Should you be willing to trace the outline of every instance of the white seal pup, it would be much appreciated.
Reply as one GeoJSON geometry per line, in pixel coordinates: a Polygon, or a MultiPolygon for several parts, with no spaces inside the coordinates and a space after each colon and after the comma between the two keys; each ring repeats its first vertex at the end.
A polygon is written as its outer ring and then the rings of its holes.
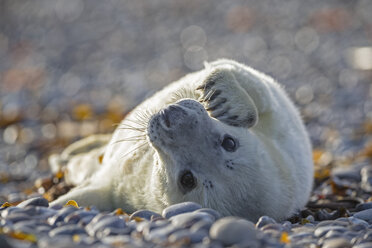
{"type": "Polygon", "coordinates": [[[78,186],[52,203],[63,204],[72,199],[77,201],[80,205],[94,205],[102,210],[110,210],[120,207],[129,212],[139,209],[147,209],[160,212],[166,207],[179,202],[192,201],[216,210],[225,216],[230,215],[240,216],[255,221],[262,215],[267,215],[279,220],[283,220],[305,205],[310,194],[313,178],[313,167],[311,147],[307,133],[297,110],[282,88],[271,78],[251,68],[230,60],[219,60],[205,65],[205,69],[186,76],[168,86],[140,104],[125,118],[111,136],[94,136],[72,145],[60,156],[51,157],[52,164],[67,164],[66,180],[78,186]]]}

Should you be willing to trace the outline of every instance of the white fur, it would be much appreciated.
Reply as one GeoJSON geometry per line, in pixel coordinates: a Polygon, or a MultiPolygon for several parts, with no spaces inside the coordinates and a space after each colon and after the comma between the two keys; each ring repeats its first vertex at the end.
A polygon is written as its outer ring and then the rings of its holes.
{"type": "Polygon", "coordinates": [[[104,154],[102,164],[98,166],[99,162],[98,156],[85,151],[78,154],[88,159],[69,160],[67,163],[70,169],[69,177],[79,178],[79,167],[84,166],[93,170],[100,168],[92,177],[86,177],[92,172],[87,172],[77,180],[69,179],[79,185],[67,194],[53,202],[62,204],[71,199],[75,200],[81,205],[94,205],[103,210],[110,210],[121,206],[128,212],[144,208],[159,212],[166,207],[177,202],[188,201],[198,202],[205,207],[214,208],[224,215],[235,215],[244,217],[254,221],[264,214],[280,220],[288,217],[306,204],[312,187],[313,167],[310,142],[298,112],[284,91],[272,78],[236,62],[228,60],[219,60],[208,64],[205,69],[188,75],[173,83],[138,106],[125,118],[116,130],[108,144],[99,148],[104,154]],[[187,116],[181,118],[170,128],[168,133],[160,116],[161,110],[173,104],[183,109],[187,116]],[[192,171],[198,182],[196,188],[186,193],[182,192],[177,184],[179,172],[186,169],[192,171]],[[240,145],[235,152],[226,152],[217,141],[226,134],[235,137],[240,145]],[[202,102],[205,108],[217,105],[208,112],[198,111],[200,103],[181,99],[192,99],[202,102]],[[148,126],[149,123],[161,124],[158,128],[148,126]],[[209,99],[217,90],[219,94],[213,100],[209,99]],[[189,127],[191,120],[200,123],[189,127]],[[93,159],[97,164],[92,166],[93,159]]]}

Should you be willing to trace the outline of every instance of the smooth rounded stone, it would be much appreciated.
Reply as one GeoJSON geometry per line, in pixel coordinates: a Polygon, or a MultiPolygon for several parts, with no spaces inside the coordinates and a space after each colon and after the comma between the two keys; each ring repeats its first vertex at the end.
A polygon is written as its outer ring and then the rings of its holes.
{"type": "Polygon", "coordinates": [[[6,219],[11,222],[14,223],[16,223],[22,221],[30,220],[32,217],[26,214],[17,212],[18,213],[13,213],[9,215],[6,219]]]}
{"type": "Polygon", "coordinates": [[[360,172],[361,176],[361,184],[360,184],[362,189],[367,192],[372,192],[372,168],[370,166],[366,166],[362,168],[360,172]]]}
{"type": "Polygon", "coordinates": [[[371,248],[372,246],[372,242],[367,242],[365,243],[361,243],[353,246],[353,248],[371,248]]]}
{"type": "Polygon", "coordinates": [[[169,223],[168,225],[154,229],[148,233],[143,233],[144,235],[145,240],[151,241],[157,243],[162,243],[168,240],[168,237],[173,233],[177,231],[182,229],[183,228],[175,227],[169,223]]]}
{"type": "Polygon", "coordinates": [[[290,238],[292,242],[297,242],[295,241],[306,239],[304,238],[313,239],[314,237],[314,236],[312,232],[299,232],[297,233],[293,233],[289,235],[290,238]]]}
{"type": "Polygon", "coordinates": [[[8,207],[2,211],[1,212],[1,217],[3,218],[7,218],[7,217],[10,213],[15,212],[22,210],[21,208],[15,207],[8,207]]]}
{"type": "Polygon", "coordinates": [[[347,218],[349,219],[348,220],[350,224],[355,225],[360,225],[358,224],[365,225],[367,228],[369,224],[367,224],[369,223],[361,219],[356,218],[352,216],[347,218]]]}
{"type": "Polygon", "coordinates": [[[68,224],[70,225],[65,225],[58,227],[55,228],[49,232],[49,236],[51,237],[63,235],[67,235],[71,236],[77,234],[86,234],[86,232],[84,228],[78,226],[73,224],[68,224]]]}
{"type": "Polygon", "coordinates": [[[340,226],[345,227],[349,226],[348,219],[347,221],[331,220],[325,220],[320,222],[316,225],[317,229],[318,227],[329,226],[340,226]]]}
{"type": "Polygon", "coordinates": [[[346,228],[342,226],[320,226],[322,227],[317,227],[314,232],[314,235],[317,237],[322,237],[328,233],[328,232],[332,230],[333,231],[337,231],[341,233],[347,231],[347,228],[346,228]]]}
{"type": "Polygon", "coordinates": [[[251,222],[247,220],[235,217],[225,217],[216,221],[211,227],[210,231],[210,235],[211,239],[219,241],[227,246],[240,243],[246,240],[256,240],[257,236],[257,230],[255,229],[255,225],[251,222]]]}
{"type": "Polygon", "coordinates": [[[204,212],[209,214],[213,216],[214,216],[214,220],[217,220],[221,218],[223,216],[220,213],[213,209],[209,208],[200,208],[202,209],[198,209],[193,212],[204,212]]]}
{"type": "Polygon", "coordinates": [[[292,228],[292,223],[288,221],[284,221],[282,224],[283,230],[287,232],[290,232],[292,228]]]}
{"type": "Polygon", "coordinates": [[[89,216],[82,217],[77,224],[83,226],[85,226],[89,224],[89,223],[96,217],[92,215],[92,216],[87,215],[89,216]]]}
{"type": "Polygon", "coordinates": [[[49,224],[42,220],[36,219],[29,219],[31,220],[20,221],[13,225],[15,229],[17,229],[23,226],[27,226],[28,227],[33,228],[37,226],[45,226],[49,228],[51,228],[51,226],[49,224]]]}
{"type": "Polygon", "coordinates": [[[23,208],[29,206],[36,206],[49,207],[49,201],[42,197],[36,197],[34,198],[33,198],[26,200],[22,202],[17,205],[18,207],[23,208]]]}
{"type": "Polygon", "coordinates": [[[203,220],[212,222],[214,221],[214,217],[209,214],[205,212],[190,212],[192,213],[187,213],[179,214],[170,218],[171,223],[175,226],[180,227],[187,228],[191,226],[199,221],[203,220]]]}
{"type": "Polygon", "coordinates": [[[269,230],[273,230],[282,232],[284,229],[282,225],[277,223],[271,223],[269,224],[268,224],[262,227],[261,230],[265,232],[269,230]]]}
{"type": "Polygon", "coordinates": [[[356,213],[357,212],[365,210],[370,209],[372,208],[372,202],[365,202],[367,203],[362,203],[357,205],[355,209],[356,213]]]}
{"type": "Polygon", "coordinates": [[[36,232],[39,234],[49,234],[50,230],[51,232],[52,227],[48,225],[49,226],[46,226],[40,225],[36,227],[36,232]]]}
{"type": "Polygon", "coordinates": [[[204,230],[197,232],[193,232],[188,229],[182,229],[173,233],[168,237],[168,241],[171,243],[179,242],[183,240],[186,240],[191,243],[197,243],[202,242],[205,237],[208,237],[208,232],[204,230]]]}
{"type": "Polygon", "coordinates": [[[145,222],[145,221],[138,224],[137,223],[136,229],[138,232],[142,232],[144,236],[145,235],[149,235],[149,233],[155,229],[163,227],[170,225],[170,221],[168,220],[157,220],[159,221],[151,222],[145,222]]]}
{"type": "Polygon", "coordinates": [[[344,233],[340,232],[337,230],[330,230],[332,231],[328,231],[323,237],[326,239],[332,238],[336,238],[344,236],[344,233]]]}
{"type": "Polygon", "coordinates": [[[35,206],[29,206],[22,208],[18,208],[12,209],[12,211],[8,213],[7,217],[18,214],[24,214],[30,217],[35,218],[39,218],[44,219],[48,218],[56,213],[55,211],[45,207],[35,206]]]}
{"type": "Polygon", "coordinates": [[[347,248],[352,247],[352,246],[348,240],[340,237],[336,238],[334,238],[325,240],[323,243],[323,244],[322,248],[338,248],[342,247],[343,248],[347,248]]]}
{"type": "Polygon", "coordinates": [[[205,220],[201,220],[197,222],[190,227],[190,231],[195,232],[196,232],[200,231],[205,230],[209,232],[210,228],[214,222],[213,221],[205,220]]]}
{"type": "Polygon", "coordinates": [[[48,223],[53,226],[55,226],[59,224],[57,223],[64,222],[64,218],[73,212],[77,211],[78,209],[74,207],[70,206],[66,207],[65,207],[58,211],[57,212],[55,215],[48,218],[48,223]]]}
{"type": "Polygon", "coordinates": [[[136,211],[130,215],[130,220],[132,220],[136,217],[142,218],[147,220],[151,220],[153,218],[162,218],[162,215],[159,214],[149,210],[140,210],[136,211]]]}
{"type": "Polygon", "coordinates": [[[175,204],[168,207],[163,210],[162,215],[163,217],[168,219],[173,216],[184,213],[192,212],[194,211],[202,208],[202,206],[196,203],[192,202],[183,202],[181,203],[175,204]]]}
{"type": "Polygon", "coordinates": [[[277,230],[271,229],[267,229],[269,230],[266,230],[263,232],[267,235],[272,238],[279,239],[281,236],[282,232],[277,230]]]}
{"type": "Polygon", "coordinates": [[[91,221],[86,227],[86,229],[87,233],[91,236],[95,236],[98,232],[102,232],[104,229],[109,228],[126,228],[127,226],[124,220],[118,216],[110,216],[106,218],[103,218],[100,220],[96,222],[91,221]]]}
{"type": "Polygon", "coordinates": [[[124,235],[128,235],[135,229],[133,228],[128,226],[124,228],[119,228],[109,227],[102,230],[100,230],[96,232],[96,236],[98,239],[102,239],[103,237],[110,236],[124,235]]]}
{"type": "Polygon", "coordinates": [[[87,247],[86,245],[82,245],[74,241],[73,241],[71,237],[67,235],[59,235],[61,236],[46,237],[40,238],[37,243],[37,246],[40,248],[63,248],[72,247],[76,248],[87,247]]]}
{"type": "Polygon", "coordinates": [[[0,247],[3,248],[12,248],[13,246],[9,243],[7,239],[4,235],[0,234],[0,247]]]}
{"type": "Polygon", "coordinates": [[[274,219],[268,216],[261,216],[257,222],[256,225],[257,228],[261,228],[266,225],[269,224],[274,224],[277,222],[274,219]]]}
{"type": "Polygon", "coordinates": [[[367,210],[363,210],[358,212],[353,215],[354,218],[356,218],[366,221],[370,224],[372,223],[372,209],[365,209],[367,210]]]}
{"type": "Polygon", "coordinates": [[[341,180],[350,181],[360,182],[361,180],[361,176],[360,172],[361,168],[360,166],[354,166],[356,167],[346,168],[333,168],[331,173],[331,177],[335,177],[341,180]]]}
{"type": "Polygon", "coordinates": [[[130,247],[132,247],[133,246],[129,246],[134,242],[132,242],[132,238],[128,235],[118,235],[116,236],[107,236],[102,238],[101,241],[105,244],[111,245],[115,247],[123,247],[127,245],[130,247]]]}
{"type": "Polygon", "coordinates": [[[92,218],[91,219],[97,215],[97,212],[93,211],[79,210],[76,211],[71,213],[64,218],[64,222],[66,223],[75,224],[79,223],[79,221],[83,218],[88,216],[92,218]]]}

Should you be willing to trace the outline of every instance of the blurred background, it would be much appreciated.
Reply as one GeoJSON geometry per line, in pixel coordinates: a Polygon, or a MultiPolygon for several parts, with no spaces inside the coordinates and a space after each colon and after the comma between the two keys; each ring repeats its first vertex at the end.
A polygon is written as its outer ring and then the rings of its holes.
{"type": "Polygon", "coordinates": [[[349,157],[359,153],[369,141],[372,127],[372,2],[368,0],[331,0],[327,1],[265,0],[234,1],[230,0],[138,0],[134,1],[118,0],[0,0],[0,200],[22,197],[31,181],[49,173],[47,158],[48,154],[59,151],[71,142],[93,133],[110,132],[126,113],[147,96],[171,82],[190,72],[201,69],[204,61],[211,61],[221,58],[230,58],[249,65],[272,76],[284,85],[289,94],[301,111],[311,136],[318,160],[326,166],[337,158],[349,157]]]}

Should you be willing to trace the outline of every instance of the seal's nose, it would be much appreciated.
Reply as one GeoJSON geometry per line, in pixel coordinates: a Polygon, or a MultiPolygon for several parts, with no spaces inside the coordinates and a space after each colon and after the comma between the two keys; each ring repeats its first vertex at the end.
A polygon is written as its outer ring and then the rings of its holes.
{"type": "Polygon", "coordinates": [[[167,128],[170,128],[175,125],[182,120],[188,115],[186,110],[181,106],[177,105],[171,105],[166,108],[162,110],[161,111],[160,113],[162,117],[164,123],[167,128]]]}

